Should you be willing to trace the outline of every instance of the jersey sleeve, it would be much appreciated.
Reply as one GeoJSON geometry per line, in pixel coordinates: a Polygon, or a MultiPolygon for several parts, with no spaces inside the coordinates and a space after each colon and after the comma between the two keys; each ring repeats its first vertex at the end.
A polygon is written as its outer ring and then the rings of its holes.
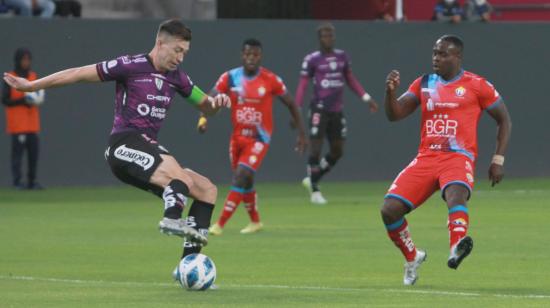
{"type": "Polygon", "coordinates": [[[420,77],[413,81],[410,85],[408,89],[403,95],[410,95],[415,97],[418,103],[419,101],[420,103],[421,93],[421,83],[422,77],[420,77]]]}
{"type": "Polygon", "coordinates": [[[103,61],[96,64],[96,68],[99,78],[103,81],[122,80],[126,78],[130,74],[132,66],[132,60],[127,56],[122,56],[115,59],[103,61]]]}
{"type": "Polygon", "coordinates": [[[314,71],[315,69],[312,62],[312,57],[309,55],[305,57],[302,63],[301,73],[300,71],[301,76],[305,76],[310,77],[310,78],[314,76],[314,71]]]}
{"type": "Polygon", "coordinates": [[[479,102],[482,109],[487,110],[491,109],[499,105],[502,101],[502,100],[498,92],[495,88],[491,83],[484,79],[480,81],[479,98],[479,102]]]}
{"type": "Polygon", "coordinates": [[[344,67],[343,69],[344,73],[347,73],[351,71],[351,59],[347,53],[345,53],[344,56],[345,61],[344,62],[344,67]]]}
{"type": "Polygon", "coordinates": [[[229,93],[229,74],[230,73],[226,72],[219,77],[213,89],[215,91],[218,93],[229,93]]]}
{"type": "Polygon", "coordinates": [[[176,89],[179,94],[186,98],[189,103],[193,105],[197,105],[201,103],[207,95],[197,86],[193,82],[188,75],[180,71],[180,83],[176,89]]]}
{"type": "Polygon", "coordinates": [[[272,82],[272,93],[274,96],[278,96],[283,95],[286,93],[287,93],[287,88],[282,79],[278,76],[274,74],[273,73],[272,82]]]}

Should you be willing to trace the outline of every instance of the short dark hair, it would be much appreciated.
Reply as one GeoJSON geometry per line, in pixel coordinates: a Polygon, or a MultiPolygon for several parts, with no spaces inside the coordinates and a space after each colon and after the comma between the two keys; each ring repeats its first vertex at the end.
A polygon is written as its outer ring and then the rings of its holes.
{"type": "Polygon", "coordinates": [[[439,40],[448,42],[452,44],[458,49],[459,53],[463,54],[462,53],[464,49],[464,45],[463,40],[459,37],[455,35],[443,35],[443,36],[439,38],[439,40]]]}
{"type": "Polygon", "coordinates": [[[334,32],[335,30],[335,28],[333,24],[329,22],[327,22],[320,24],[317,28],[317,33],[320,35],[322,31],[330,31],[334,32]]]}
{"type": "Polygon", "coordinates": [[[164,33],[181,39],[187,41],[191,41],[192,37],[192,33],[190,29],[181,21],[177,19],[171,19],[161,23],[158,29],[157,37],[160,33],[164,33]]]}
{"type": "Polygon", "coordinates": [[[248,38],[243,41],[242,48],[244,51],[245,46],[258,47],[261,49],[262,49],[262,44],[258,39],[252,38],[248,38]]]}

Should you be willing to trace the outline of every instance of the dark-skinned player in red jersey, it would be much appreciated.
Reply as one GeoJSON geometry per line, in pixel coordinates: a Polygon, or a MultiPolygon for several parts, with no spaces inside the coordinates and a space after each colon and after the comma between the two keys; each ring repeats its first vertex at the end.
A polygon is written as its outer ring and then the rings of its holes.
{"type": "Polygon", "coordinates": [[[351,60],[345,51],[335,48],[335,27],[329,23],[324,23],[317,29],[320,49],[305,56],[303,61],[300,79],[296,92],[296,104],[302,107],[304,94],[311,78],[313,82],[313,94],[309,106],[309,127],[310,149],[307,168],[307,176],[303,179],[302,183],[310,193],[310,201],[314,204],[325,204],[328,202],[321,193],[319,185],[320,179],[333,168],[342,156],[347,132],[346,120],[343,113],[343,95],[346,84],[368,105],[371,113],[377,112],[378,108],[376,101],[365,91],[351,70],[351,60]],[[323,143],[326,137],[329,144],[329,152],[321,158],[323,143]]]}
{"type": "MultiPolygon", "coordinates": [[[[210,94],[226,93],[231,99],[231,117],[233,130],[230,142],[230,160],[233,173],[232,185],[218,221],[210,227],[209,233],[213,235],[221,235],[226,222],[230,219],[242,201],[250,218],[250,223],[239,232],[243,234],[248,234],[260,231],[263,227],[258,210],[258,200],[256,191],[254,187],[254,176],[268,151],[273,128],[273,98],[277,96],[288,109],[292,117],[292,122],[298,130],[298,135],[295,149],[302,154],[306,146],[305,133],[299,110],[296,106],[282,79],[272,72],[261,66],[262,54],[262,43],[255,39],[248,39],[243,42],[241,56],[243,65],[223,73],[210,94]]],[[[206,121],[201,117],[198,127],[200,131],[205,132],[207,125],[206,121]]]]}
{"type": "Polygon", "coordinates": [[[450,253],[447,263],[449,268],[456,269],[473,249],[473,239],[467,235],[469,224],[469,211],[467,204],[474,186],[474,173],[477,154],[477,127],[482,111],[486,111],[496,121],[497,129],[496,148],[488,173],[493,186],[502,180],[504,173],[503,167],[505,154],[511,134],[511,120],[505,104],[494,86],[482,77],[462,69],[464,43],[458,36],[446,35],[438,39],[433,48],[432,58],[433,72],[417,78],[403,95],[397,97],[396,93],[400,83],[400,73],[395,70],[389,73],[386,82],[385,109],[389,121],[398,121],[413,113],[419,107],[421,111],[421,139],[418,154],[410,164],[400,172],[387,192],[381,211],[381,215],[389,236],[406,259],[403,283],[412,286],[418,279],[417,270],[427,257],[426,252],[416,248],[409,231],[407,221],[404,216],[420,206],[437,190],[441,190],[443,199],[448,206],[448,220],[447,225],[449,233],[450,253]]]}
{"type": "Polygon", "coordinates": [[[159,225],[161,232],[185,238],[183,255],[200,252],[202,246],[206,245],[208,229],[217,195],[217,188],[210,180],[188,168],[182,167],[167,150],[157,142],[157,135],[173,99],[176,93],[186,98],[188,102],[205,114],[215,114],[221,107],[230,107],[230,101],[227,95],[222,94],[211,97],[202,92],[179,67],[190,47],[191,30],[178,20],[169,20],[160,24],[153,49],[147,54],[120,57],[95,64],[64,70],[34,81],[18,78],[4,73],[4,80],[12,87],[22,91],[30,91],[67,85],[80,82],[116,81],[115,118],[105,157],[114,175],[122,181],[138,188],[149,191],[163,199],[164,205],[164,216],[159,225]],[[194,199],[186,219],[182,219],[183,212],[188,196],[194,199]]]}

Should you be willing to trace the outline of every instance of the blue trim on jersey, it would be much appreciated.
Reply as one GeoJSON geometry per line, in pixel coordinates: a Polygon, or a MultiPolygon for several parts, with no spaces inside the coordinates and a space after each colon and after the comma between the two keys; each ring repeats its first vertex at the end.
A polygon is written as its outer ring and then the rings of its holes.
{"type": "Polygon", "coordinates": [[[468,208],[466,206],[462,205],[456,205],[449,209],[448,213],[450,214],[461,211],[462,212],[466,212],[464,213],[468,214],[468,208]]]}
{"type": "Polygon", "coordinates": [[[500,96],[496,101],[491,104],[486,108],[484,109],[486,110],[490,110],[498,106],[502,103],[503,103],[503,100],[500,96]]]}
{"type": "Polygon", "coordinates": [[[268,144],[270,143],[271,137],[269,133],[259,124],[257,124],[256,127],[258,134],[258,140],[262,142],[268,144]]]}
{"type": "Polygon", "coordinates": [[[428,88],[431,89],[436,89],[436,84],[438,80],[439,76],[435,74],[430,74],[428,77],[428,82],[427,80],[428,88]]]}
{"type": "Polygon", "coordinates": [[[472,192],[472,189],[468,183],[462,181],[458,181],[452,181],[446,184],[441,190],[442,197],[445,201],[445,196],[444,196],[446,188],[451,185],[454,184],[456,184],[464,186],[468,189],[469,193],[467,200],[469,200],[472,192]]]}
{"type": "Polygon", "coordinates": [[[257,171],[250,166],[244,163],[240,162],[240,163],[237,164],[241,166],[242,166],[250,170],[255,173],[257,171]]]}
{"type": "Polygon", "coordinates": [[[240,193],[246,193],[246,189],[234,186],[232,186],[231,185],[230,190],[233,191],[240,193]]]}
{"type": "Polygon", "coordinates": [[[420,100],[416,94],[412,92],[408,91],[406,92],[401,96],[413,96],[416,100],[417,105],[420,105],[420,100]]]}
{"type": "Polygon", "coordinates": [[[244,74],[242,66],[237,68],[233,69],[228,72],[230,76],[230,88],[233,87],[242,87],[243,77],[244,74]]]}
{"type": "Polygon", "coordinates": [[[457,76],[456,76],[450,80],[446,81],[438,75],[435,74],[433,74],[437,76],[439,82],[440,82],[444,84],[448,84],[458,80],[464,75],[464,71],[462,68],[457,76]]]}
{"type": "Polygon", "coordinates": [[[474,155],[468,151],[462,148],[456,143],[456,139],[450,139],[449,142],[450,144],[449,149],[453,152],[464,155],[470,159],[470,160],[474,161],[475,159],[474,155]]]}
{"type": "Polygon", "coordinates": [[[388,231],[392,231],[397,229],[403,225],[405,221],[404,218],[401,218],[401,219],[391,224],[385,226],[388,231]]]}
{"type": "Polygon", "coordinates": [[[407,205],[411,210],[415,209],[415,207],[413,203],[401,196],[396,194],[386,194],[384,197],[384,199],[391,198],[397,199],[401,201],[407,205]]]}

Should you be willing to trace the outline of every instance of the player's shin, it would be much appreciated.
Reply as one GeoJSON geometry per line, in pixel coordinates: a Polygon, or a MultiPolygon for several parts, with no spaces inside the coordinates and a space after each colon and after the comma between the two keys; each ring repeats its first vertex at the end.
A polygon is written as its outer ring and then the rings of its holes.
{"type": "Polygon", "coordinates": [[[388,234],[390,238],[394,243],[397,248],[401,251],[408,263],[409,262],[414,261],[417,251],[414,242],[413,242],[409,232],[407,220],[405,218],[401,218],[401,219],[393,223],[385,225],[388,234]]]}
{"type": "Polygon", "coordinates": [[[455,205],[449,209],[448,219],[447,224],[449,232],[449,239],[451,248],[462,238],[466,236],[468,229],[469,225],[469,221],[468,208],[463,205],[455,205]]]}
{"type": "MultiPolygon", "coordinates": [[[[210,225],[214,204],[209,203],[198,200],[195,200],[192,204],[190,208],[189,213],[187,217],[187,225],[193,228],[206,237],[208,233],[208,229],[210,225]]],[[[195,253],[200,253],[202,246],[199,244],[194,242],[184,241],[184,248],[182,258],[190,254],[195,253]]]]}
{"type": "Polygon", "coordinates": [[[243,196],[243,201],[246,209],[251,221],[254,223],[258,223],[260,220],[259,214],[257,206],[257,195],[255,190],[251,189],[246,192],[243,196]]]}
{"type": "Polygon", "coordinates": [[[231,217],[242,200],[243,198],[243,189],[236,187],[232,187],[227,197],[222,210],[222,213],[217,223],[221,227],[223,228],[225,224],[231,217]]]}
{"type": "Polygon", "coordinates": [[[169,185],[165,187],[162,197],[164,201],[164,217],[172,219],[179,219],[182,217],[182,213],[185,206],[186,198],[189,194],[189,189],[186,184],[179,180],[172,180],[169,185]]]}
{"type": "Polygon", "coordinates": [[[329,154],[326,154],[321,160],[319,164],[320,170],[320,178],[331,170],[333,166],[337,163],[338,160],[334,158],[329,154]]]}
{"type": "Polygon", "coordinates": [[[311,182],[311,188],[312,192],[319,191],[318,183],[320,179],[322,176],[321,172],[321,168],[319,164],[319,159],[316,157],[309,157],[307,169],[307,172],[311,182]]]}

